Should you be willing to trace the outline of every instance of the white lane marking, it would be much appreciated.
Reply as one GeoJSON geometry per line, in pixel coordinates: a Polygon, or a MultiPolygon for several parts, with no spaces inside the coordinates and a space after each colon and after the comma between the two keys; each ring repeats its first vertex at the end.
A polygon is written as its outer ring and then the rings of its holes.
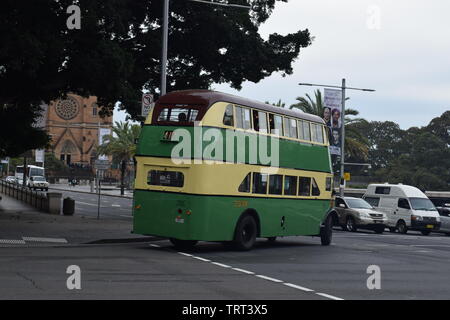
{"type": "Polygon", "coordinates": [[[314,292],[314,290],[300,286],[290,283],[285,283],[283,284],[289,287],[304,291],[309,292],[314,292]]]}
{"type": "Polygon", "coordinates": [[[26,244],[24,240],[20,240],[8,239],[0,239],[0,243],[3,244],[26,244]]]}
{"type": "Polygon", "coordinates": [[[206,262],[211,262],[211,260],[195,256],[191,256],[195,259],[196,259],[206,262]]]}
{"type": "Polygon", "coordinates": [[[450,247],[450,245],[436,245],[431,244],[427,245],[409,245],[412,247],[450,247]]]}
{"type": "Polygon", "coordinates": [[[179,254],[189,257],[193,257],[193,255],[182,252],[178,252],[179,254]]]}
{"type": "Polygon", "coordinates": [[[66,239],[62,238],[53,238],[35,237],[22,237],[23,240],[29,242],[39,242],[58,243],[68,243],[68,241],[66,239]]]}
{"type": "Polygon", "coordinates": [[[345,300],[332,295],[331,295],[323,293],[315,293],[314,290],[304,287],[290,283],[287,283],[281,280],[274,278],[262,275],[257,275],[253,272],[246,270],[238,268],[235,268],[228,265],[212,261],[211,260],[196,256],[189,254],[183,252],[177,251],[179,254],[196,259],[202,261],[206,262],[210,262],[212,264],[226,268],[230,268],[233,270],[245,273],[250,275],[254,275],[259,278],[270,281],[278,283],[280,283],[289,287],[307,292],[311,292],[326,298],[334,300],[345,300]]]}
{"type": "Polygon", "coordinates": [[[156,244],[150,244],[151,248],[152,247],[160,248],[160,246],[156,244]]]}
{"type": "Polygon", "coordinates": [[[231,268],[231,266],[224,264],[216,262],[211,262],[212,264],[222,267],[227,268],[231,268]]]}
{"type": "Polygon", "coordinates": [[[93,204],[85,202],[77,201],[76,200],[76,204],[82,204],[86,205],[93,206],[97,207],[99,205],[97,204],[93,204]]]}
{"type": "Polygon", "coordinates": [[[250,271],[238,268],[232,268],[233,270],[244,273],[251,275],[254,275],[255,273],[250,271]]]}
{"type": "Polygon", "coordinates": [[[421,250],[419,250],[414,252],[418,253],[431,253],[431,251],[421,250]]]}
{"type": "Polygon", "coordinates": [[[121,206],[117,204],[113,204],[110,206],[115,207],[121,207],[121,206]]]}
{"type": "Polygon", "coordinates": [[[316,294],[321,296],[324,297],[334,300],[344,300],[344,299],[333,296],[328,294],[322,293],[316,293],[316,294]]]}
{"type": "Polygon", "coordinates": [[[275,282],[279,283],[283,283],[283,281],[278,279],[272,278],[267,276],[261,275],[255,275],[255,276],[266,280],[275,282]]]}

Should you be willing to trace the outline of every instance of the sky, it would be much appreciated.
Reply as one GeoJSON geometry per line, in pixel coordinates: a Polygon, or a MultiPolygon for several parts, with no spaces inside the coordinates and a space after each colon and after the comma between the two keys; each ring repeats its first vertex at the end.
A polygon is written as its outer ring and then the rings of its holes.
{"type": "MultiPolygon", "coordinates": [[[[376,89],[374,93],[355,91],[348,91],[347,95],[350,99],[345,106],[360,111],[359,116],[371,121],[393,121],[399,124],[402,129],[425,126],[433,119],[450,109],[450,20],[448,16],[450,12],[450,1],[446,0],[308,0],[289,0],[288,3],[278,2],[271,16],[260,28],[260,34],[266,40],[271,33],[287,34],[308,28],[315,38],[312,45],[302,50],[298,58],[293,64],[293,74],[283,78],[280,73],[275,73],[258,83],[244,82],[242,90],[238,91],[225,84],[213,84],[212,89],[261,101],[276,102],[281,99],[288,106],[295,103],[297,98],[308,93],[312,96],[317,88],[298,86],[299,82],[333,85],[340,85],[344,77],[349,87],[376,89]]],[[[123,120],[126,115],[122,112],[115,112],[114,120],[123,120]]]]}

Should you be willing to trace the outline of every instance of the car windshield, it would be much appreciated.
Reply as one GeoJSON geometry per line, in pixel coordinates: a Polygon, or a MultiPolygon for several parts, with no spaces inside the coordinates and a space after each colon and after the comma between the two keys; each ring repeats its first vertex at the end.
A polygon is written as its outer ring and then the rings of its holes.
{"type": "Polygon", "coordinates": [[[434,205],[429,199],[425,198],[409,198],[410,202],[413,209],[418,210],[433,211],[437,211],[437,210],[434,205]]]}
{"type": "Polygon", "coordinates": [[[45,179],[43,177],[39,176],[34,176],[33,179],[35,181],[45,181],[45,179]]]}
{"type": "Polygon", "coordinates": [[[345,199],[346,202],[349,207],[349,208],[360,209],[372,209],[373,207],[363,199],[345,199]]]}

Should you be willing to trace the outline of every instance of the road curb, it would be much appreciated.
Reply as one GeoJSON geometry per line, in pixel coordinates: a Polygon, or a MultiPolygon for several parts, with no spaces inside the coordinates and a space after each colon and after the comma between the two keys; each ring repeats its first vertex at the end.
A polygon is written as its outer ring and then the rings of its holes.
{"type": "Polygon", "coordinates": [[[146,242],[163,240],[164,238],[159,237],[155,237],[151,236],[153,237],[133,238],[112,239],[104,239],[96,240],[84,243],[82,244],[111,244],[130,243],[135,243],[146,242]]]}
{"type": "MultiPolygon", "coordinates": [[[[57,188],[49,187],[49,189],[61,191],[65,191],[70,192],[80,193],[89,194],[98,195],[98,193],[94,192],[83,191],[66,189],[61,189],[57,188]]],[[[101,193],[101,196],[106,196],[120,198],[129,199],[133,199],[133,196],[128,196],[114,195],[101,193]]]]}

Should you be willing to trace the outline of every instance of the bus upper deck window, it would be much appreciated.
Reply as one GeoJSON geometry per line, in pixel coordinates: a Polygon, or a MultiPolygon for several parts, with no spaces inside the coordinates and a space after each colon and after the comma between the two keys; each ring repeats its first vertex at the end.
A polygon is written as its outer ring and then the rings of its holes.
{"type": "Polygon", "coordinates": [[[229,126],[234,126],[233,106],[233,105],[230,104],[226,107],[223,119],[223,124],[229,126]]]}
{"type": "Polygon", "coordinates": [[[282,133],[282,117],[277,115],[271,114],[269,114],[269,119],[270,133],[275,135],[280,136],[282,133]]]}
{"type": "Polygon", "coordinates": [[[309,141],[311,140],[310,127],[310,123],[306,121],[303,121],[303,139],[307,141],[309,141]]]}
{"type": "Polygon", "coordinates": [[[191,107],[178,107],[167,107],[160,110],[157,119],[158,122],[163,122],[180,123],[184,124],[188,123],[192,123],[197,120],[197,117],[199,113],[199,110],[191,107]]]}
{"type": "Polygon", "coordinates": [[[295,119],[291,119],[289,120],[290,122],[290,137],[294,138],[298,138],[297,133],[297,121],[295,119]]]}
{"type": "Polygon", "coordinates": [[[264,112],[253,110],[253,118],[254,130],[262,133],[266,133],[268,132],[267,127],[268,129],[267,122],[267,114],[264,112]]]}
{"type": "Polygon", "coordinates": [[[236,107],[236,122],[237,122],[236,126],[239,128],[249,130],[247,129],[251,129],[251,118],[250,111],[248,108],[236,107]]]}
{"type": "Polygon", "coordinates": [[[317,124],[312,124],[311,132],[312,134],[312,140],[313,142],[324,143],[323,130],[321,125],[317,124]]]}

